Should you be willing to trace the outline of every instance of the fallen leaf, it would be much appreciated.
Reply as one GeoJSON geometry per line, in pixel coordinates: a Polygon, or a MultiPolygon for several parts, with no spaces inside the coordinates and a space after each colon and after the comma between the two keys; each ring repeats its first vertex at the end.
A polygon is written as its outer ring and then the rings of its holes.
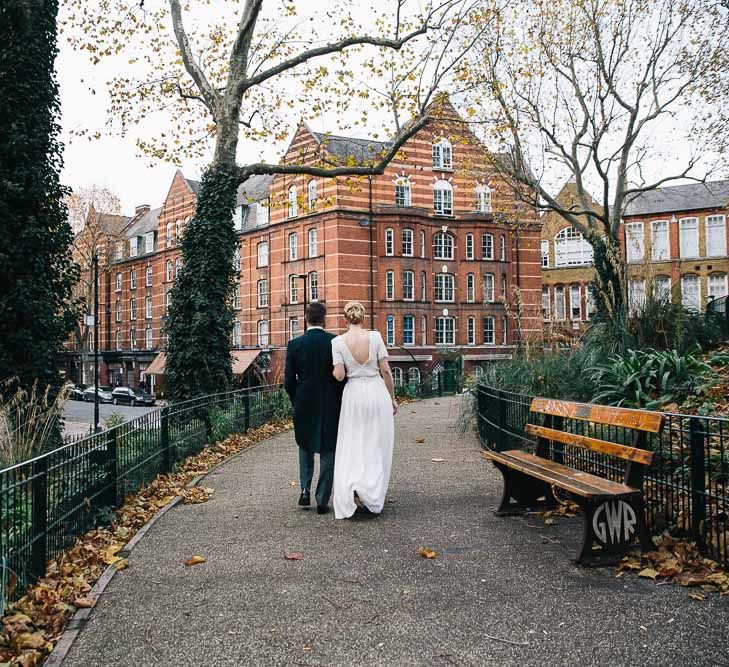
{"type": "Polygon", "coordinates": [[[544,520],[544,524],[549,526],[558,524],[557,523],[556,520],[552,518],[547,518],[544,520]]]}
{"type": "Polygon", "coordinates": [[[299,482],[298,482],[295,480],[290,480],[289,482],[289,486],[294,487],[295,487],[299,486],[299,482]]]}
{"type": "Polygon", "coordinates": [[[638,576],[655,580],[658,575],[657,571],[651,568],[645,568],[639,572],[638,576]]]}
{"type": "Polygon", "coordinates": [[[308,652],[312,651],[312,646],[311,646],[307,644],[303,646],[303,650],[304,652],[308,652]]]}
{"type": "Polygon", "coordinates": [[[46,646],[46,641],[41,631],[31,633],[23,633],[13,638],[12,643],[18,649],[32,649],[39,650],[46,646]]]}
{"type": "Polygon", "coordinates": [[[91,608],[95,606],[95,600],[87,597],[79,597],[74,600],[73,605],[78,608],[91,608]]]}
{"type": "Polygon", "coordinates": [[[129,563],[128,559],[122,559],[115,563],[116,570],[119,571],[126,569],[128,567],[129,563]]]}
{"type": "Polygon", "coordinates": [[[697,593],[689,593],[688,597],[695,600],[703,602],[705,601],[705,595],[697,593]]]}
{"type": "Polygon", "coordinates": [[[185,565],[189,567],[190,566],[192,566],[206,562],[206,559],[203,557],[198,555],[194,555],[186,561],[185,560],[185,565]]]}
{"type": "Polygon", "coordinates": [[[419,436],[415,438],[415,443],[419,443],[420,444],[425,442],[425,438],[421,436],[419,436]]]}
{"type": "Polygon", "coordinates": [[[296,552],[288,554],[284,552],[284,556],[287,561],[288,560],[296,561],[303,560],[304,558],[302,554],[297,552],[296,552]]]}
{"type": "Polygon", "coordinates": [[[439,463],[444,462],[445,459],[441,458],[432,458],[431,461],[434,462],[439,463]]]}
{"type": "Polygon", "coordinates": [[[437,555],[437,552],[431,549],[424,547],[420,547],[417,551],[417,553],[425,558],[430,559],[435,559],[437,555]]]}

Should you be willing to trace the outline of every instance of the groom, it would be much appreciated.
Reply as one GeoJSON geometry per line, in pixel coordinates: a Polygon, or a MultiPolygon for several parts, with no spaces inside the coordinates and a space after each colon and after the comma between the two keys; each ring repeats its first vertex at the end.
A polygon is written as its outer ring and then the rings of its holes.
{"type": "Polygon", "coordinates": [[[318,453],[320,458],[319,477],[316,489],[317,513],[324,514],[328,513],[333,480],[336,443],[343,385],[332,376],[333,368],[331,342],[335,336],[325,331],[326,307],[318,302],[313,302],[306,307],[307,330],[303,335],[289,341],[287,348],[284,385],[293,405],[295,437],[299,450],[299,462],[301,493],[298,504],[305,507],[311,505],[310,492],[314,469],[314,454],[318,453]]]}

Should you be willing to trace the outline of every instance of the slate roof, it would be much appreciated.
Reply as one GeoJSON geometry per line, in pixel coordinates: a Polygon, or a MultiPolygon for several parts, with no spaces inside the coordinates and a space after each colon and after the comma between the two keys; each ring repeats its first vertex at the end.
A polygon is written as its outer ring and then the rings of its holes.
{"type": "Polygon", "coordinates": [[[127,216],[103,213],[99,213],[97,218],[99,227],[107,233],[115,235],[122,233],[127,224],[133,219],[127,216]]]}
{"type": "Polygon", "coordinates": [[[663,213],[718,208],[726,208],[729,204],[729,180],[722,180],[712,182],[670,186],[643,193],[627,204],[625,216],[636,216],[663,213]]]}
{"type": "Polygon", "coordinates": [[[240,185],[237,192],[236,206],[245,205],[265,199],[269,196],[269,189],[274,177],[273,175],[253,175],[240,185]]]}
{"type": "Polygon", "coordinates": [[[156,231],[159,217],[162,209],[160,206],[159,208],[153,209],[145,213],[135,220],[133,220],[131,225],[127,229],[125,234],[128,239],[136,236],[144,236],[147,232],[156,231]]]}
{"type": "Polygon", "coordinates": [[[189,179],[185,179],[192,192],[196,195],[199,193],[200,186],[200,182],[198,181],[193,180],[189,179]]]}
{"type": "Polygon", "coordinates": [[[316,140],[331,154],[345,162],[353,158],[356,163],[360,164],[378,159],[383,151],[385,151],[394,144],[387,142],[334,135],[326,133],[312,132],[316,140]]]}

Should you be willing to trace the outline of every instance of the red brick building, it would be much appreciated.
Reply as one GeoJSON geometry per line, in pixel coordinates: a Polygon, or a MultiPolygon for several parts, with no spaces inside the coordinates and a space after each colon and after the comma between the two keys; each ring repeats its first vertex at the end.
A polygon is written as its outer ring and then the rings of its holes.
{"type": "MultiPolygon", "coordinates": [[[[407,142],[382,175],[366,178],[317,178],[284,175],[253,177],[240,188],[234,224],[240,235],[240,284],[233,303],[238,315],[233,334],[237,372],[243,372],[251,363],[260,381],[280,382],[288,339],[303,332],[304,302],[317,299],[327,304],[329,331],[344,331],[343,306],[354,298],[367,306],[370,327],[378,329],[387,343],[397,381],[416,381],[438,365],[459,366],[469,373],[485,362],[510,356],[518,341],[541,340],[540,224],[535,211],[516,204],[509,186],[492,172],[483,146],[447,104],[448,121],[430,123],[407,142]]],[[[139,208],[127,229],[127,243],[110,274],[104,355],[106,378],[134,386],[163,372],[165,304],[179,258],[178,240],[193,212],[198,184],[177,172],[161,209],[139,208]]],[[[315,133],[302,121],[282,161],[315,164],[322,159],[339,164],[371,160],[387,147],[387,143],[315,133]]]]}

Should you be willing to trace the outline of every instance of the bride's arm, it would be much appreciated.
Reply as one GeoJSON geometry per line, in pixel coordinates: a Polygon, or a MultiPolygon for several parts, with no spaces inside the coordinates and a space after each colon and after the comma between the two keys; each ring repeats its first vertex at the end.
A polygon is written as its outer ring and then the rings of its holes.
{"type": "Polygon", "coordinates": [[[341,382],[346,378],[346,370],[344,364],[343,356],[337,346],[336,340],[332,340],[331,347],[332,345],[332,355],[333,371],[332,373],[336,380],[341,382]]]}
{"type": "Polygon", "coordinates": [[[395,395],[394,380],[387,358],[381,358],[378,363],[380,372],[391,398],[393,407],[393,414],[396,414],[398,407],[395,395]]]}
{"type": "Polygon", "coordinates": [[[345,368],[343,364],[335,364],[333,370],[333,376],[340,382],[344,380],[346,376],[346,372],[345,368]]]}

